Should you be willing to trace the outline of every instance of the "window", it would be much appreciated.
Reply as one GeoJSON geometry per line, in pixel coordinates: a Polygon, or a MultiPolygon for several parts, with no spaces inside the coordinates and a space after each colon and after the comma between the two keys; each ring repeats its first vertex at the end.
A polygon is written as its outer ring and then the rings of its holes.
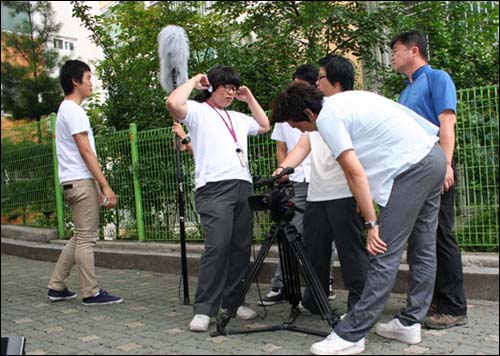
{"type": "Polygon", "coordinates": [[[54,48],[63,49],[63,40],[59,39],[55,39],[53,40],[54,48]]]}
{"type": "Polygon", "coordinates": [[[74,49],[74,43],[69,41],[65,41],[64,44],[64,48],[67,50],[73,51],[74,49]]]}

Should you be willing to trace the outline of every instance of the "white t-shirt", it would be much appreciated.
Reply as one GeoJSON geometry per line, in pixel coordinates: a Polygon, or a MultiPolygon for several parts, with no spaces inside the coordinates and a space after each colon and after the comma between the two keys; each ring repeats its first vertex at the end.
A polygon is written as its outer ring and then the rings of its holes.
{"type": "Polygon", "coordinates": [[[343,170],[318,132],[306,132],[305,135],[308,135],[311,149],[311,180],[308,188],[307,201],[315,202],[346,198],[353,196],[349,187],[343,170]]]}
{"type": "Polygon", "coordinates": [[[87,132],[92,151],[96,153],[94,136],[88,117],[84,109],[73,101],[69,100],[64,100],[61,104],[58,110],[56,124],[56,147],[59,166],[58,165],[59,182],[62,183],[67,181],[83,179],[94,178],[92,174],[88,169],[79,151],[75,141],[73,135],[80,133],[87,132]]]}
{"type": "Polygon", "coordinates": [[[238,112],[221,110],[213,108],[206,103],[199,103],[188,99],[188,107],[187,114],[183,122],[188,126],[193,148],[195,163],[195,178],[196,188],[202,187],[208,182],[215,182],[224,180],[237,179],[252,182],[248,166],[247,135],[258,135],[259,124],[251,117],[238,112]],[[247,161],[247,166],[243,167],[236,152],[237,146],[228,128],[224,122],[230,127],[232,122],[238,143],[242,150],[247,161]]]}
{"type": "Polygon", "coordinates": [[[373,93],[361,91],[346,91],[325,99],[322,109],[316,122],[319,132],[336,158],[344,151],[350,149],[354,150],[367,175],[374,201],[381,206],[385,206],[389,199],[395,177],[425,157],[430,151],[439,138],[436,137],[439,128],[409,109],[388,99],[373,93]]]}
{"type": "MultiPolygon", "coordinates": [[[[280,123],[276,123],[271,137],[273,140],[286,143],[287,148],[287,154],[296,146],[302,134],[300,130],[293,128],[286,122],[282,122],[280,123]]],[[[309,182],[311,173],[311,165],[310,154],[302,161],[303,162],[294,169],[294,173],[289,176],[289,180],[296,182],[309,182]]]]}

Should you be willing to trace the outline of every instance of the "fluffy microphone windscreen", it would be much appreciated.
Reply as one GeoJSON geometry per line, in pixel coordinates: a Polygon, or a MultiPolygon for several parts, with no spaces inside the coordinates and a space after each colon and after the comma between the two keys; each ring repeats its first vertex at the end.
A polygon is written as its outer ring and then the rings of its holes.
{"type": "Polygon", "coordinates": [[[168,93],[174,90],[176,86],[180,85],[188,80],[189,40],[183,28],[173,25],[168,25],[158,34],[158,50],[160,61],[160,83],[163,89],[168,93]],[[174,81],[174,75],[175,77],[175,84],[174,81]]]}

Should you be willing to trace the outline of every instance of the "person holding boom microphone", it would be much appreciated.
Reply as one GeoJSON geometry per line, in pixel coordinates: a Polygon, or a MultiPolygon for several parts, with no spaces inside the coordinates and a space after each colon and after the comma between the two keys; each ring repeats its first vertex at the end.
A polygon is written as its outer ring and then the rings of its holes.
{"type": "MultiPolygon", "coordinates": [[[[191,331],[208,331],[210,319],[218,314],[219,308],[229,309],[235,304],[240,291],[241,281],[249,268],[253,226],[252,212],[247,199],[252,193],[252,179],[249,171],[247,151],[247,136],[265,133],[270,129],[269,119],[248,87],[241,85],[240,75],[233,69],[225,66],[216,66],[206,74],[197,74],[172,92],[166,102],[167,109],[173,117],[186,124],[189,130],[195,162],[196,208],[199,213],[203,232],[205,236],[205,250],[201,258],[194,308],[194,316],[189,326],[191,331]],[[238,112],[227,110],[235,98],[247,104],[254,118],[238,112]],[[203,100],[199,103],[188,99],[194,89],[202,90],[203,100]]],[[[236,316],[240,319],[253,319],[258,315],[246,305],[240,305],[236,316]]]]}

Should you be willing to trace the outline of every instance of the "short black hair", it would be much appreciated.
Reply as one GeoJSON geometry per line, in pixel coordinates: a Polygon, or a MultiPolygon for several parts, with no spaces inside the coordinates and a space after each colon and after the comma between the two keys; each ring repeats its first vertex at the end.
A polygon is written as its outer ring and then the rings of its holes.
{"type": "Polygon", "coordinates": [[[63,89],[65,95],[71,94],[74,90],[73,80],[79,83],[82,83],[84,72],[91,72],[90,67],[85,63],[79,60],[67,60],[60,70],[60,83],[63,89]]]}
{"type": "Polygon", "coordinates": [[[428,59],[427,42],[425,36],[416,30],[411,30],[413,31],[404,32],[397,35],[393,38],[390,44],[390,48],[393,49],[396,43],[400,42],[407,47],[414,45],[419,49],[419,52],[423,59],[427,61],[428,59]]]}
{"type": "Polygon", "coordinates": [[[340,55],[335,54],[331,54],[324,57],[319,60],[319,65],[325,68],[328,81],[334,86],[337,82],[341,85],[343,91],[352,90],[354,89],[355,75],[354,66],[352,62],[348,59],[340,55]]]}
{"type": "Polygon", "coordinates": [[[303,83],[293,83],[280,92],[275,98],[271,106],[271,122],[273,123],[289,121],[296,122],[309,121],[309,118],[305,112],[306,108],[310,110],[315,114],[319,114],[322,108],[324,95],[320,90],[313,86],[303,83]]]}
{"type": "Polygon", "coordinates": [[[233,85],[238,89],[241,85],[241,79],[239,73],[232,68],[227,66],[223,66],[219,65],[211,69],[207,74],[208,79],[211,86],[211,91],[207,90],[202,90],[202,96],[201,101],[203,102],[209,99],[214,91],[221,85],[233,85]]]}
{"type": "Polygon", "coordinates": [[[293,74],[292,79],[292,80],[299,79],[307,82],[311,85],[315,85],[316,82],[318,78],[318,75],[319,71],[317,67],[312,64],[303,64],[298,67],[297,68],[293,74]]]}

